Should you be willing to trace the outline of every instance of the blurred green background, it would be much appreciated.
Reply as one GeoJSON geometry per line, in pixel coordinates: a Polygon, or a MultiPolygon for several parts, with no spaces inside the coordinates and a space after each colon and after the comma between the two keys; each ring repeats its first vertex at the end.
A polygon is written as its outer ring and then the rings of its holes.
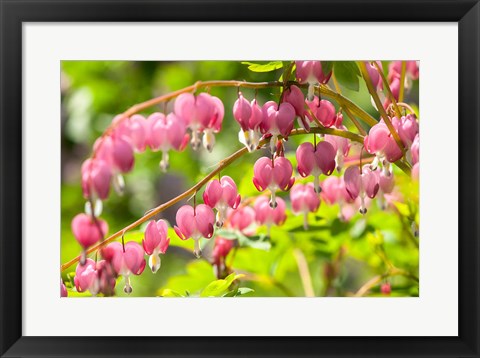
{"type": "MultiPolygon", "coordinates": [[[[411,182],[410,178],[395,168],[397,185],[407,200],[394,210],[381,211],[374,200],[366,217],[356,214],[348,224],[338,220],[338,205],[329,206],[323,203],[317,213],[309,216],[311,230],[303,231],[302,218],[288,211],[288,219],[282,227],[272,227],[271,241],[261,247],[242,247],[237,250],[232,266],[235,271],[248,274],[240,281],[240,286],[254,289],[247,296],[305,296],[296,253],[301,252],[306,260],[316,296],[347,296],[353,294],[366,282],[376,276],[384,274],[392,265],[417,277],[419,264],[418,239],[411,234],[411,221],[418,209],[418,184],[411,182]]],[[[70,225],[72,218],[84,209],[80,173],[81,164],[90,155],[93,142],[107,128],[113,117],[137,103],[190,85],[199,80],[226,80],[267,81],[279,79],[283,69],[265,73],[252,72],[240,62],[205,61],[191,62],[63,61],[61,65],[62,75],[62,198],[61,263],[65,262],[80,254],[80,247],[72,235],[70,225]]],[[[162,152],[135,154],[135,170],[125,175],[126,191],[120,198],[114,191],[105,202],[102,216],[109,224],[110,234],[119,230],[140,217],[148,210],[184,192],[211,171],[220,160],[242,147],[238,140],[239,127],[233,118],[232,108],[237,96],[237,88],[211,88],[210,93],[220,98],[226,107],[222,131],[216,137],[217,142],[212,153],[201,150],[195,152],[189,147],[182,153],[170,152],[170,170],[165,174],[158,168],[162,152]]],[[[171,245],[166,255],[162,255],[162,268],[154,275],[147,266],[142,276],[132,276],[133,292],[131,296],[157,296],[166,288],[183,294],[195,295],[216,278],[208,257],[210,243],[204,242],[207,259],[195,259],[193,255],[193,240],[182,241],[170,230],[171,245]]],[[[267,152],[259,151],[242,157],[221,173],[234,179],[243,198],[259,194],[252,183],[254,161],[267,152]]],[[[403,274],[386,279],[392,286],[392,296],[417,296],[419,292],[418,283],[403,274]]],[[[372,115],[378,118],[365,85],[361,79],[358,93],[342,87],[342,93],[372,115]]],[[[290,137],[286,145],[286,155],[296,168],[295,149],[304,140],[311,140],[311,136],[290,137]]],[[[260,103],[278,99],[280,89],[258,90],[257,98],[260,103]]],[[[187,202],[183,201],[160,214],[156,219],[163,218],[174,226],[176,210],[187,202]]],[[[89,296],[73,292],[71,285],[75,265],[61,274],[69,289],[69,296],[89,296]]],[[[414,84],[404,101],[418,107],[418,83],[414,84]]],[[[171,111],[174,105],[170,102],[141,113],[145,115],[158,111],[171,111]]],[[[126,234],[126,240],[142,240],[141,231],[126,234]]],[[[241,89],[248,101],[254,97],[255,90],[241,89]]],[[[116,289],[117,296],[123,296],[123,280],[119,279],[116,289]]],[[[369,296],[382,295],[376,284],[370,291],[369,296]]],[[[356,131],[344,114],[344,123],[350,130],[356,131]]],[[[312,177],[304,179],[297,176],[300,182],[312,181],[312,177]]],[[[288,205],[288,194],[281,193],[288,205]]],[[[264,227],[259,227],[259,234],[266,231],[264,227]]],[[[384,69],[388,69],[388,62],[384,62],[384,69]]],[[[201,192],[197,198],[201,202],[201,192]]]]}

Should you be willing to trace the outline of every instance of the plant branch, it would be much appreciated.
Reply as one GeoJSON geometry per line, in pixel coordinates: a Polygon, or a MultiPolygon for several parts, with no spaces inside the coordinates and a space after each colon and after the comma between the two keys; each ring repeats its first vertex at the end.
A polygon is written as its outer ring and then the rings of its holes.
{"type": "Polygon", "coordinates": [[[401,66],[400,86],[399,89],[399,98],[398,102],[403,102],[404,96],[405,84],[406,66],[406,61],[402,61],[401,66]]]}
{"type": "Polygon", "coordinates": [[[386,92],[388,97],[392,103],[395,112],[398,118],[402,117],[401,116],[401,113],[396,100],[392,92],[389,84],[386,77],[385,76],[381,67],[380,67],[376,61],[373,62],[373,63],[381,77],[383,84],[383,86],[386,92]]]}
{"type": "MultiPolygon", "coordinates": [[[[281,81],[255,82],[250,82],[234,80],[212,80],[210,81],[198,81],[194,84],[158,97],[142,102],[131,107],[121,114],[118,120],[111,124],[102,135],[102,137],[110,134],[119,123],[135,114],[158,104],[169,101],[184,93],[194,92],[200,88],[223,87],[240,87],[256,89],[276,87],[283,87],[284,83],[281,81]]],[[[350,110],[366,123],[371,126],[377,123],[375,119],[354,103],[342,95],[337,93],[324,85],[317,86],[321,94],[338,102],[342,108],[350,110]]],[[[295,85],[302,88],[306,88],[309,84],[301,84],[295,81],[288,81],[286,85],[295,85]]]]}
{"type": "MultiPolygon", "coordinates": [[[[122,235],[152,218],[158,214],[182,200],[187,198],[199,191],[210,179],[214,178],[217,174],[236,160],[248,152],[247,148],[242,148],[220,162],[217,167],[195,185],[183,193],[165,203],[160,205],[149,211],[143,216],[123,229],[115,233],[99,243],[91,247],[87,252],[88,255],[104,245],[122,236],[122,235]]],[[[347,138],[356,142],[363,143],[363,137],[357,134],[351,132],[330,128],[316,127],[312,127],[309,133],[303,129],[294,129],[289,136],[300,135],[310,133],[318,133],[335,135],[347,138]]],[[[61,266],[61,271],[63,271],[79,261],[80,257],[79,255],[61,266]]],[[[270,137],[261,140],[258,147],[261,147],[270,141],[270,137]]]]}
{"type": "Polygon", "coordinates": [[[368,293],[370,289],[379,284],[385,279],[389,277],[396,276],[404,276],[418,283],[419,281],[418,277],[411,273],[407,271],[393,267],[385,273],[381,275],[377,275],[365,283],[354,295],[354,297],[359,297],[363,296],[368,293]]]}
{"type": "Polygon", "coordinates": [[[362,61],[358,61],[358,64],[365,82],[370,93],[382,118],[389,129],[391,133],[397,144],[405,155],[405,149],[403,144],[398,134],[390,121],[389,117],[384,108],[377,93],[374,88],[369,74],[366,67],[365,63],[362,61]]]}

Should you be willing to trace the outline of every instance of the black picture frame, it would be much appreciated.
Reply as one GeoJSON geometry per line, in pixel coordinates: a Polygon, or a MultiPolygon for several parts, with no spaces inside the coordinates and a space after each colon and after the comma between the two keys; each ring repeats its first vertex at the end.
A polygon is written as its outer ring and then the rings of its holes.
{"type": "Polygon", "coordinates": [[[479,208],[480,79],[480,5],[478,0],[423,0],[419,1],[341,0],[271,0],[198,0],[122,0],[118,1],[96,0],[0,0],[1,23],[0,50],[1,56],[0,71],[0,201],[0,353],[2,357],[145,356],[181,357],[196,356],[258,357],[263,356],[329,356],[364,357],[374,356],[397,357],[480,357],[479,334],[479,208]],[[79,22],[177,21],[376,21],[427,22],[438,21],[459,22],[459,190],[458,194],[459,212],[459,293],[459,337],[38,337],[22,336],[22,119],[22,22],[79,22]]]}

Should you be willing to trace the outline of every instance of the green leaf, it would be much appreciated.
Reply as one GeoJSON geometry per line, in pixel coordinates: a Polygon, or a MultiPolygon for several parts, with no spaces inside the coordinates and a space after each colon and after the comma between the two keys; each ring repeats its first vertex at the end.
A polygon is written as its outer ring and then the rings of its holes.
{"type": "Polygon", "coordinates": [[[242,64],[247,65],[248,65],[248,69],[253,72],[270,72],[279,69],[283,67],[283,65],[282,61],[273,61],[265,64],[261,64],[248,62],[241,62],[242,64]]]}
{"type": "Polygon", "coordinates": [[[233,281],[244,276],[244,275],[240,274],[238,275],[234,273],[229,275],[224,279],[216,280],[212,282],[201,292],[200,297],[220,297],[226,292],[233,281]]]}
{"type": "Polygon", "coordinates": [[[351,90],[355,91],[359,91],[359,79],[360,73],[357,64],[353,61],[338,61],[334,63],[333,68],[336,78],[341,85],[351,90]]]}
{"type": "Polygon", "coordinates": [[[164,297],[185,297],[176,291],[169,289],[163,289],[159,291],[159,296],[164,297]]]}
{"type": "Polygon", "coordinates": [[[239,289],[229,291],[222,296],[223,297],[236,297],[244,295],[249,293],[254,292],[254,290],[250,288],[246,287],[240,287],[242,288],[237,288],[239,289]]]}
{"type": "Polygon", "coordinates": [[[326,76],[332,71],[333,67],[333,62],[331,61],[321,61],[322,69],[322,73],[323,71],[324,76],[326,76]]]}
{"type": "Polygon", "coordinates": [[[239,289],[238,287],[237,294],[234,296],[238,296],[243,295],[250,293],[255,291],[254,290],[250,288],[246,287],[240,287],[239,289]]]}

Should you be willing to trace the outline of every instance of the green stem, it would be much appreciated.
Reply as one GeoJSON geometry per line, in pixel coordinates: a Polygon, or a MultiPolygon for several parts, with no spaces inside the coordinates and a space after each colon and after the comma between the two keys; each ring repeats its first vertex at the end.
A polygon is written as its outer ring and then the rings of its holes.
{"type": "Polygon", "coordinates": [[[385,76],[382,69],[375,60],[373,63],[381,77],[384,89],[387,93],[387,97],[389,98],[392,103],[395,113],[399,119],[401,117],[401,113],[396,100],[392,92],[389,84],[386,77],[385,76]]]}
{"type": "Polygon", "coordinates": [[[404,96],[404,89],[406,70],[406,61],[402,61],[401,68],[400,86],[399,91],[399,98],[398,102],[403,102],[404,96]]]}
{"type": "Polygon", "coordinates": [[[405,149],[403,143],[400,138],[398,134],[392,124],[374,87],[373,86],[371,79],[365,64],[363,61],[357,61],[358,65],[360,69],[365,82],[370,93],[382,118],[390,131],[397,144],[402,151],[403,154],[405,154],[405,149]]]}

